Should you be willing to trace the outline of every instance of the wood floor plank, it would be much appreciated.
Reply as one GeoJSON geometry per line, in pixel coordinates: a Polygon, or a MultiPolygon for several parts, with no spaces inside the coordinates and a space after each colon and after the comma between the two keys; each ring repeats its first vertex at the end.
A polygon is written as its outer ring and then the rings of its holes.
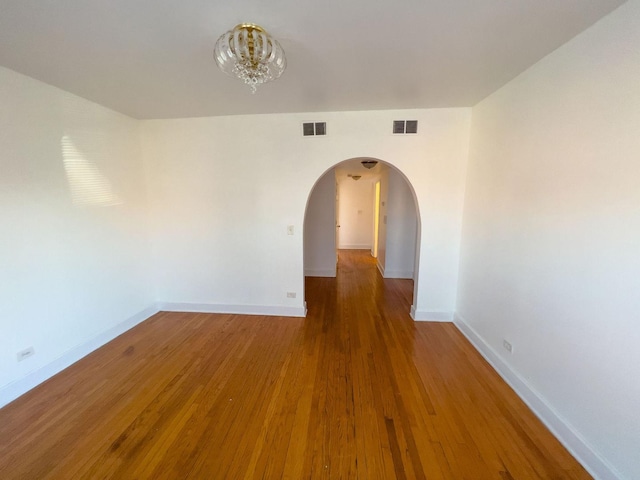
{"type": "Polygon", "coordinates": [[[306,278],[307,319],[292,318],[162,312],[111,342],[0,410],[0,479],[186,479],[191,478],[266,479],[382,479],[475,480],[586,479],[591,478],[451,323],[413,322],[408,314],[413,290],[412,280],[383,279],[367,251],[340,251],[337,278],[306,278]]]}

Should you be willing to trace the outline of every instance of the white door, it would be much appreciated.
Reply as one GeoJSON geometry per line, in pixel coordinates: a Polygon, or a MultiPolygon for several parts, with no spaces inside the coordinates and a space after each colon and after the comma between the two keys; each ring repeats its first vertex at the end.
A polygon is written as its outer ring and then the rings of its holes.
{"type": "Polygon", "coordinates": [[[339,242],[340,240],[339,236],[340,232],[339,215],[339,191],[338,184],[336,181],[336,185],[335,192],[336,192],[335,199],[335,209],[334,207],[335,215],[335,237],[336,259],[336,265],[338,261],[338,248],[340,244],[339,242]]]}

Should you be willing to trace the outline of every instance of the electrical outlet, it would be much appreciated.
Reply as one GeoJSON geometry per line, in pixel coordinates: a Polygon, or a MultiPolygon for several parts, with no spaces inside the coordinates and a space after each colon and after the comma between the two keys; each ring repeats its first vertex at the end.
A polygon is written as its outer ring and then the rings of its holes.
{"type": "Polygon", "coordinates": [[[296,298],[296,293],[294,292],[287,292],[287,298],[296,298]]]}
{"type": "Polygon", "coordinates": [[[509,353],[513,353],[513,348],[511,344],[511,343],[506,340],[503,340],[503,345],[504,349],[508,351],[509,353]]]}
{"type": "Polygon", "coordinates": [[[25,359],[34,355],[35,353],[34,349],[32,346],[21,351],[16,354],[17,358],[18,363],[19,362],[25,359]]]}

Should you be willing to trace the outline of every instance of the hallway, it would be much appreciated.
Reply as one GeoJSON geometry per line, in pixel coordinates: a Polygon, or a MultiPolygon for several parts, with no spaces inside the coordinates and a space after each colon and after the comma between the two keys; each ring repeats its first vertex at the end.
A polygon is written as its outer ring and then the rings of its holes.
{"type": "Polygon", "coordinates": [[[0,410],[0,477],[4,479],[143,478],[238,479],[242,478],[339,479],[583,479],[589,476],[450,323],[414,322],[408,315],[414,283],[410,280],[382,280],[369,251],[340,251],[337,278],[306,278],[307,319],[185,313],[159,313],[0,410]]]}

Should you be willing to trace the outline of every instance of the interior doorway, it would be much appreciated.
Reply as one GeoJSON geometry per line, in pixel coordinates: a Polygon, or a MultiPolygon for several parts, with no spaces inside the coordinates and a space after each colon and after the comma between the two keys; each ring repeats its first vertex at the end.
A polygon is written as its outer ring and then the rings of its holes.
{"type": "Polygon", "coordinates": [[[378,255],[379,233],[380,206],[380,181],[376,181],[374,188],[374,216],[373,220],[374,224],[373,235],[373,241],[372,256],[377,259],[378,255]]]}
{"type": "Polygon", "coordinates": [[[303,234],[304,252],[304,277],[324,277],[335,278],[337,272],[338,252],[342,250],[365,250],[374,263],[383,279],[410,279],[414,282],[413,298],[416,299],[420,238],[420,222],[419,211],[413,188],[404,175],[394,166],[381,160],[366,158],[353,158],[339,163],[324,173],[317,181],[309,195],[306,208],[303,234]]]}

